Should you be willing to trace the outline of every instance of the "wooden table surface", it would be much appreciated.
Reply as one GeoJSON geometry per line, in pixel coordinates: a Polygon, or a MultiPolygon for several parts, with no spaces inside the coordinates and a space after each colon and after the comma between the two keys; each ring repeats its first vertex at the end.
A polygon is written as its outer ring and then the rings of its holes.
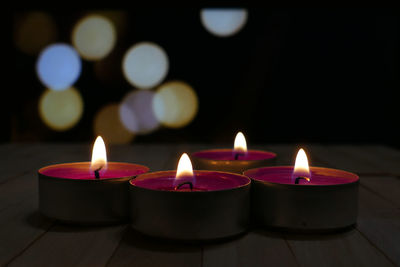
{"type": "MultiPolygon", "coordinates": [[[[0,265],[19,266],[216,266],[392,266],[400,266],[400,150],[378,145],[322,145],[312,144],[304,146],[308,153],[311,165],[338,168],[360,174],[359,207],[359,214],[356,228],[345,232],[322,235],[308,235],[290,234],[262,229],[255,229],[237,238],[225,242],[191,245],[148,238],[136,232],[128,225],[118,225],[106,227],[82,227],[67,225],[43,217],[37,212],[38,202],[37,169],[43,166],[56,163],[90,160],[91,146],[81,144],[2,144],[0,148],[0,265]]],[[[175,169],[180,154],[210,147],[203,145],[133,145],[127,146],[110,146],[108,160],[132,162],[148,165],[152,170],[175,169]]],[[[274,145],[250,147],[264,149],[278,153],[278,165],[292,165],[298,147],[291,145],[274,145]]]]}

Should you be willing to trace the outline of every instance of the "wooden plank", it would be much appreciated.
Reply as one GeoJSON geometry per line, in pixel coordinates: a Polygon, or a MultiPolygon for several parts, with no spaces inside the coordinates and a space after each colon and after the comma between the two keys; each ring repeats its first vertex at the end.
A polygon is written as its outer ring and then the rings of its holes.
{"type": "Polygon", "coordinates": [[[30,171],[22,176],[17,176],[7,180],[0,184],[0,226],[0,240],[2,240],[0,251],[0,263],[3,264],[18,256],[22,251],[28,247],[41,236],[53,225],[53,221],[45,219],[37,213],[38,199],[37,177],[36,170],[37,166],[41,167],[41,164],[47,161],[58,160],[68,160],[68,158],[80,158],[72,152],[78,147],[64,145],[60,147],[62,151],[66,151],[66,153],[54,153],[53,149],[46,150],[46,147],[33,146],[32,150],[24,156],[17,159],[23,163],[26,161],[27,169],[36,166],[34,171],[30,171]]]}
{"type": "MultiPolygon", "coordinates": [[[[391,266],[392,262],[378,249],[369,242],[361,233],[356,230],[351,231],[338,234],[328,235],[296,235],[286,234],[285,237],[287,241],[294,253],[298,263],[302,266],[391,266]]],[[[309,145],[305,147],[309,155],[311,164],[315,166],[320,166],[331,167],[337,163],[345,165],[349,160],[349,155],[345,151],[337,150],[336,147],[316,145],[309,145]]],[[[347,165],[346,166],[351,167],[354,165],[347,165]]]]}
{"type": "Polygon", "coordinates": [[[57,163],[76,161],[86,161],[90,160],[90,154],[87,153],[89,145],[80,145],[72,144],[68,145],[50,144],[35,144],[23,146],[17,143],[13,148],[13,153],[6,155],[0,156],[2,163],[0,169],[0,184],[11,178],[25,174],[30,171],[35,171],[44,166],[57,163]]]}
{"type": "Polygon", "coordinates": [[[99,266],[105,266],[105,265],[119,242],[125,225],[106,227],[77,227],[65,225],[58,225],[53,227],[20,256],[15,259],[9,266],[99,266]]]}
{"type": "Polygon", "coordinates": [[[359,157],[361,157],[370,162],[376,163],[382,171],[382,173],[386,173],[390,175],[399,176],[400,174],[400,151],[396,149],[384,146],[375,145],[373,146],[363,146],[362,153],[356,155],[359,157]]]}
{"type": "Polygon", "coordinates": [[[146,165],[150,168],[150,171],[158,171],[162,170],[165,166],[166,162],[169,161],[175,148],[175,145],[165,144],[156,144],[158,145],[150,144],[141,144],[137,145],[135,144],[130,146],[124,145],[115,145],[111,146],[108,150],[109,156],[109,160],[112,161],[127,162],[146,165]]]}
{"type": "Polygon", "coordinates": [[[227,242],[205,246],[203,258],[203,266],[212,267],[221,267],[225,266],[230,267],[247,266],[251,266],[255,267],[260,266],[297,266],[296,260],[290,250],[281,234],[277,233],[260,230],[251,232],[237,239],[227,242]]]}
{"type": "Polygon", "coordinates": [[[27,247],[28,247],[48,230],[53,225],[53,221],[44,218],[37,213],[37,196],[35,195],[26,199],[22,202],[4,209],[0,213],[0,266],[8,262],[12,259],[17,256],[27,247]]]}
{"type": "MultiPolygon", "coordinates": [[[[400,215],[398,207],[395,203],[398,203],[398,189],[398,181],[392,177],[380,176],[376,177],[366,178],[368,176],[361,176],[360,180],[361,184],[359,191],[359,215],[357,223],[357,227],[363,236],[368,240],[389,259],[396,264],[400,266],[400,253],[398,243],[400,239],[400,215]],[[377,177],[382,184],[377,184],[377,177]]],[[[363,171],[367,173],[376,173],[382,170],[379,166],[379,161],[376,157],[374,164],[371,164],[370,159],[359,157],[360,149],[350,146],[346,153],[343,147],[339,149],[315,150],[318,158],[326,161],[328,165],[339,168],[348,162],[350,162],[355,170],[363,171]],[[327,155],[332,151],[341,151],[340,156],[336,154],[327,155]]]]}
{"type": "Polygon", "coordinates": [[[368,190],[378,195],[382,198],[390,202],[399,208],[400,206],[400,179],[396,177],[388,176],[361,176],[360,179],[361,186],[365,187],[368,190]]]}
{"type": "Polygon", "coordinates": [[[400,209],[389,202],[361,187],[359,188],[359,214],[357,223],[357,227],[365,237],[369,240],[378,248],[382,251],[398,266],[400,266],[400,248],[399,244],[400,240],[400,209]]]}
{"type": "Polygon", "coordinates": [[[192,267],[201,266],[201,250],[199,246],[186,244],[176,243],[167,240],[153,239],[142,235],[134,230],[129,226],[123,236],[122,242],[107,265],[108,267],[117,266],[139,266],[143,267],[150,266],[188,266],[192,267]]]}
{"type": "MultiPolygon", "coordinates": [[[[117,230],[90,229],[78,231],[69,227],[56,225],[48,233],[44,234],[51,225],[49,221],[43,223],[35,212],[37,203],[33,200],[38,196],[29,188],[33,185],[29,181],[29,173],[4,182],[0,187],[0,206],[4,199],[3,211],[0,207],[0,228],[0,241],[4,236],[9,239],[10,249],[7,255],[15,257],[11,264],[22,265],[30,264],[32,260],[41,266],[59,259],[59,262],[64,262],[63,258],[68,256],[72,260],[64,260],[71,265],[79,264],[86,265],[104,265],[115,247],[117,247],[108,265],[135,264],[147,266],[173,264],[177,265],[200,266],[202,261],[206,266],[218,263],[231,263],[235,266],[244,266],[248,261],[256,265],[267,265],[266,256],[271,251],[280,256],[272,259],[284,258],[288,265],[296,264],[293,254],[286,254],[291,251],[283,239],[259,233],[250,233],[240,239],[221,244],[215,244],[204,249],[204,258],[202,255],[200,246],[190,246],[146,238],[135,232],[128,227],[119,246],[117,248],[118,239],[112,239],[123,234],[121,229],[117,230]],[[98,256],[95,249],[89,249],[86,254],[78,255],[80,251],[85,251],[92,243],[94,247],[102,241],[107,249],[102,256],[98,256]],[[40,261],[34,257],[46,257],[44,249],[55,246],[49,261],[40,261]],[[66,244],[75,245],[76,249],[64,253],[64,239],[66,244]],[[10,239],[16,235],[16,240],[10,239]],[[3,199],[2,193],[6,194],[3,199]]],[[[378,264],[385,266],[391,263],[381,252],[387,255],[392,261],[400,265],[395,255],[400,255],[391,241],[399,240],[398,233],[399,227],[395,220],[398,215],[398,209],[374,193],[366,191],[362,194],[368,201],[361,200],[364,206],[360,205],[360,219],[362,223],[358,227],[362,233],[346,236],[339,236],[332,240],[299,240],[295,237],[288,236],[290,247],[295,253],[298,262],[302,265],[307,264],[310,258],[300,254],[304,252],[290,242],[298,241],[305,242],[307,246],[314,249],[317,256],[316,262],[322,265],[332,263],[378,264]],[[349,246],[351,251],[368,255],[369,262],[353,259],[346,262],[334,259],[328,262],[319,258],[331,258],[327,254],[330,249],[337,249],[342,246],[349,246]],[[373,231],[377,227],[381,227],[381,231],[373,231]],[[320,249],[318,242],[323,242],[320,249]],[[377,197],[378,201],[369,195],[377,197]],[[362,248],[355,249],[356,245],[362,248]],[[365,211],[361,212],[363,206],[365,211]],[[394,233],[394,237],[389,236],[394,233]]],[[[136,162],[150,166],[153,170],[160,169],[174,169],[181,152],[189,148],[196,149],[202,146],[193,147],[184,145],[177,147],[166,145],[157,150],[157,146],[133,146],[111,147],[110,160],[136,162]],[[160,163],[164,159],[165,163],[160,163]]],[[[30,171],[37,168],[36,164],[67,160],[71,157],[75,160],[86,160],[90,145],[78,145],[74,148],[69,145],[44,145],[33,149],[27,155],[35,154],[35,149],[40,152],[39,161],[30,165],[25,170],[30,171]],[[57,156],[56,153],[66,153],[66,156],[57,156]]],[[[293,165],[291,155],[295,147],[290,145],[280,147],[265,146],[282,156],[280,162],[293,165]]],[[[389,189],[384,186],[375,186],[373,181],[362,182],[363,186],[378,188],[376,193],[385,192],[389,189]]],[[[356,167],[364,170],[365,159],[356,158],[356,167]]],[[[340,249],[332,254],[338,257],[348,256],[346,252],[340,249]]],[[[333,167],[336,163],[335,156],[326,161],[333,167]]],[[[387,194],[390,199],[395,192],[394,186],[391,192],[387,194]]],[[[26,168],[25,164],[20,164],[16,167],[26,168]]],[[[0,255],[5,247],[0,245],[0,255]]],[[[5,262],[0,256],[0,265],[5,262]]],[[[349,155],[341,161],[349,160],[349,155]]],[[[313,152],[312,156],[322,154],[313,152]]],[[[11,174],[19,168],[13,168],[11,174]]],[[[96,250],[102,251],[102,247],[96,250]]],[[[28,159],[30,155],[23,158],[28,159]]]]}
{"type": "Polygon", "coordinates": [[[37,164],[37,159],[30,161],[29,159],[33,158],[35,153],[34,150],[38,148],[38,146],[30,145],[25,146],[21,147],[21,145],[15,145],[11,144],[7,147],[7,151],[3,151],[0,155],[0,159],[1,163],[0,168],[0,184],[8,179],[22,174],[32,170],[34,164],[37,164]]]}
{"type": "Polygon", "coordinates": [[[353,229],[353,230],[338,234],[324,235],[286,235],[287,240],[296,256],[297,261],[299,262],[300,266],[355,266],[394,266],[391,262],[362,236],[357,230],[353,229]]]}
{"type": "MultiPolygon", "coordinates": [[[[93,228],[77,227],[57,224],[49,231],[30,243],[28,248],[14,258],[11,263],[22,266],[28,264],[32,264],[40,266],[59,265],[54,263],[61,263],[66,266],[77,265],[88,266],[98,266],[105,265],[119,243],[125,226],[98,228],[93,228]],[[45,252],[50,250],[52,254],[49,258],[45,252]],[[73,246],[73,248],[68,249],[69,246],[73,246]]],[[[144,146],[134,149],[129,146],[112,147],[113,153],[111,156],[112,160],[118,160],[122,158],[127,159],[126,161],[135,162],[139,160],[150,163],[156,168],[160,167],[169,154],[169,148],[159,149],[155,147],[148,149],[144,146]]],[[[84,154],[83,150],[88,150],[88,145],[81,145],[74,148],[76,149],[68,149],[66,144],[59,146],[52,146],[48,149],[49,153],[46,157],[49,158],[54,154],[64,151],[62,158],[63,162],[74,161],[75,158],[87,157],[85,155],[76,156],[76,152],[84,154]]],[[[18,209],[21,210],[27,206],[27,201],[21,203],[18,209]]],[[[32,195],[37,199],[37,192],[32,195]]],[[[17,181],[24,181],[21,179],[14,179],[17,181]]],[[[33,209],[33,212],[37,209],[36,205],[33,209]]],[[[11,182],[4,184],[5,187],[11,182]]],[[[20,229],[16,229],[13,231],[20,231],[20,229]]]]}
{"type": "Polygon", "coordinates": [[[379,175],[379,174],[396,176],[400,174],[400,162],[396,150],[394,150],[380,146],[365,146],[343,145],[328,145],[324,146],[318,145],[312,145],[311,148],[313,154],[318,155],[318,161],[334,164],[335,167],[362,175],[379,175]],[[387,151],[387,156],[384,156],[387,151]]]}
{"type": "Polygon", "coordinates": [[[296,155],[300,146],[296,145],[275,144],[273,145],[255,146],[255,149],[257,149],[269,151],[273,152],[277,154],[277,158],[276,163],[275,165],[280,166],[290,165],[294,165],[296,155]]]}

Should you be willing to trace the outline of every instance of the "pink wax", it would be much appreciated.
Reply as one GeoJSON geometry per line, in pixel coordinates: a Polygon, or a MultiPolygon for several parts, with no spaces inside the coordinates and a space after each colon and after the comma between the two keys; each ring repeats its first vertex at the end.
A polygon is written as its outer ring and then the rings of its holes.
{"type": "MultiPolygon", "coordinates": [[[[311,185],[309,186],[322,185],[324,186],[329,185],[336,185],[354,183],[358,181],[359,177],[352,173],[340,170],[327,168],[317,167],[310,167],[311,177],[309,182],[301,178],[298,185],[311,185]]],[[[297,186],[294,183],[298,175],[293,175],[294,166],[279,166],[277,167],[267,167],[248,170],[243,174],[253,179],[272,183],[281,184],[287,184],[297,186]]]]}
{"type": "MultiPolygon", "coordinates": [[[[70,163],[58,164],[45,167],[41,168],[39,171],[40,174],[51,177],[68,179],[83,180],[98,180],[95,177],[94,172],[90,170],[90,162],[77,162],[75,163],[70,163]]],[[[145,173],[149,170],[147,167],[140,165],[128,163],[116,162],[107,162],[107,168],[99,170],[100,179],[99,180],[108,179],[128,177],[135,176],[145,173]]]]}
{"type": "MultiPolygon", "coordinates": [[[[230,160],[234,161],[235,159],[235,155],[238,153],[231,149],[216,149],[212,150],[205,150],[192,153],[192,157],[193,156],[200,158],[208,159],[213,160],[230,160]]],[[[271,159],[276,157],[276,154],[271,152],[255,150],[248,150],[247,152],[243,153],[239,152],[239,156],[237,160],[249,161],[264,160],[271,159]]]]}
{"type": "MultiPolygon", "coordinates": [[[[214,171],[194,171],[194,178],[190,180],[193,184],[193,191],[216,191],[232,189],[242,187],[250,183],[250,179],[242,175],[230,173],[214,171]]],[[[161,171],[141,175],[130,181],[131,185],[152,190],[169,191],[185,192],[192,191],[187,184],[176,190],[175,187],[181,183],[179,179],[175,181],[176,171],[161,171]]],[[[189,180],[186,177],[182,182],[189,180]]]]}

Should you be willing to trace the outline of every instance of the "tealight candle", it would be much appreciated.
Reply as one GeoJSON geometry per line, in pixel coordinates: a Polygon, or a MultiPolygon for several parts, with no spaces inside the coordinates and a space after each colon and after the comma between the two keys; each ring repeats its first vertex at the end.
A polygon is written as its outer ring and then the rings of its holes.
{"type": "Polygon", "coordinates": [[[150,169],[144,166],[135,164],[118,162],[107,162],[105,145],[101,137],[98,137],[93,147],[92,158],[92,162],[82,162],[58,164],[41,168],[38,172],[39,180],[39,210],[44,216],[66,222],[85,224],[106,224],[119,222],[128,219],[128,181],[138,175],[146,172],[150,169]]]}
{"type": "Polygon", "coordinates": [[[179,162],[177,171],[163,171],[143,174],[130,181],[130,211],[132,227],[137,230],[147,235],[171,239],[191,241],[218,239],[239,234],[247,230],[249,224],[250,194],[250,179],[242,175],[215,171],[193,171],[189,157],[184,153],[179,162]]]}
{"type": "Polygon", "coordinates": [[[234,143],[234,149],[218,149],[198,151],[191,154],[195,168],[202,170],[216,170],[237,173],[241,174],[244,170],[264,166],[270,166],[275,162],[276,154],[268,151],[252,150],[247,150],[247,144],[243,133],[239,132],[236,136],[234,143]]]}
{"type": "Polygon", "coordinates": [[[340,170],[318,167],[308,167],[308,161],[305,152],[301,149],[296,158],[295,167],[291,166],[286,166],[268,167],[248,170],[243,173],[252,179],[252,214],[256,224],[263,226],[280,228],[293,231],[314,232],[325,232],[351,226],[356,223],[357,215],[357,209],[359,177],[355,174],[340,170]]]}

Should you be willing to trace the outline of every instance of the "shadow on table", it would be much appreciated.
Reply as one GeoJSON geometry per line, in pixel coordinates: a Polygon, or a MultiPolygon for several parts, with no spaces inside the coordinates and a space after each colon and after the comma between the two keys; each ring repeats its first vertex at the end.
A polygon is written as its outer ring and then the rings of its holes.
{"type": "Polygon", "coordinates": [[[124,233],[123,238],[121,242],[126,244],[126,245],[142,249],[169,252],[185,252],[194,251],[198,250],[200,245],[216,244],[233,241],[241,238],[247,234],[245,233],[227,238],[214,240],[198,241],[185,241],[159,238],[145,235],[139,232],[128,226],[124,233]]]}
{"type": "Polygon", "coordinates": [[[184,244],[175,240],[170,240],[153,237],[147,236],[135,231],[132,227],[128,226],[124,232],[123,237],[121,243],[125,243],[126,245],[141,249],[154,251],[175,252],[187,252],[191,250],[196,250],[196,247],[190,244],[184,244]]]}
{"type": "Polygon", "coordinates": [[[50,219],[44,216],[40,213],[37,211],[35,211],[27,215],[25,219],[28,224],[33,227],[36,228],[43,230],[48,230],[50,226],[54,224],[55,222],[55,220],[54,219],[50,219]]]}
{"type": "Polygon", "coordinates": [[[343,228],[332,231],[326,232],[296,232],[290,231],[283,229],[255,229],[251,231],[260,235],[272,238],[283,238],[287,240],[319,240],[340,239],[351,234],[356,230],[354,225],[349,227],[343,228]]]}
{"type": "Polygon", "coordinates": [[[26,222],[32,227],[37,228],[43,230],[54,232],[88,232],[97,231],[111,227],[120,227],[127,223],[116,224],[100,225],[80,224],[64,222],[49,218],[43,215],[40,212],[36,211],[29,214],[26,218],[26,222]]]}

